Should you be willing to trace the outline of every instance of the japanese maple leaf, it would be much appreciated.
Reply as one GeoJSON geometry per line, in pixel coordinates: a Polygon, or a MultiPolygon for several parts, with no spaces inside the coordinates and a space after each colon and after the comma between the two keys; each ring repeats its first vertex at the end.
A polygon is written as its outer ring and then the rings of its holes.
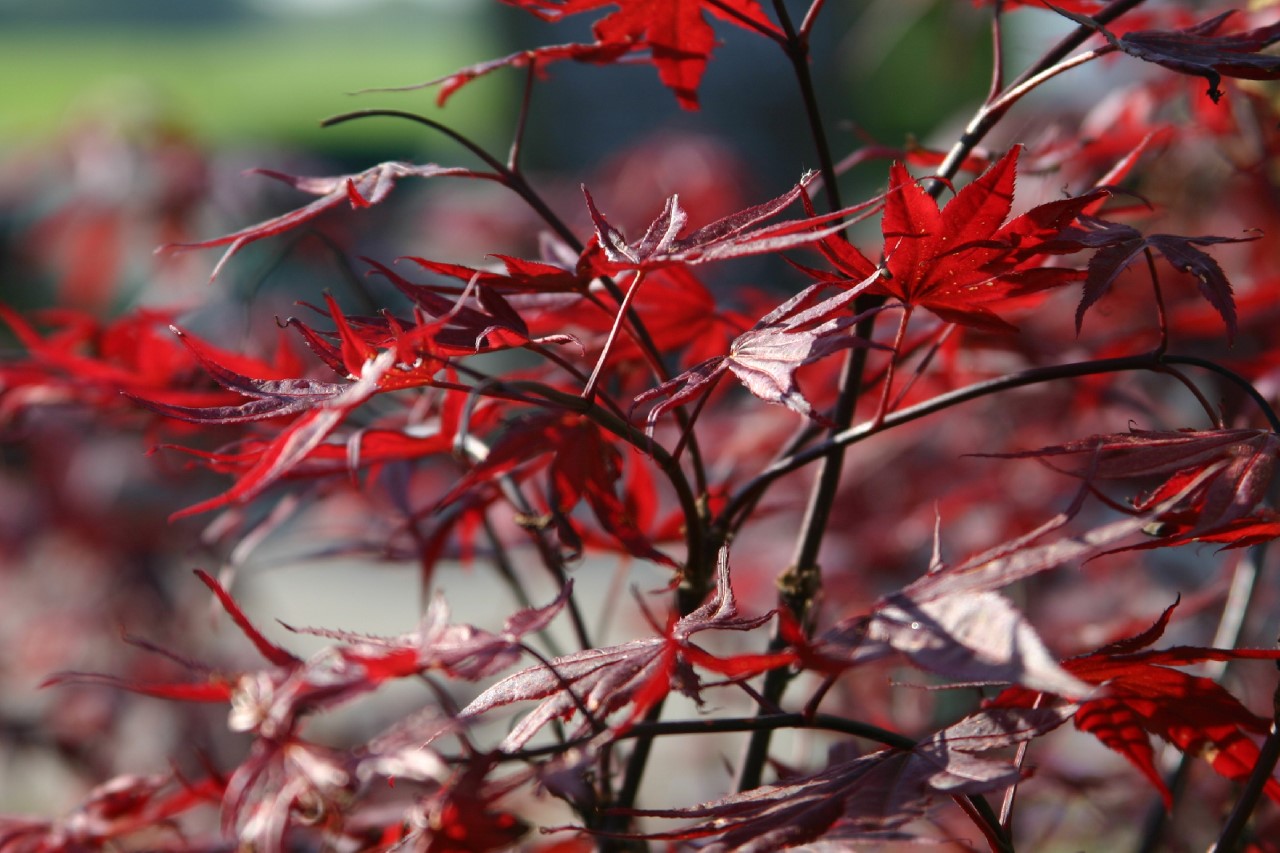
{"type": "Polygon", "coordinates": [[[477,173],[458,168],[446,168],[431,164],[416,165],[399,162],[385,162],[355,174],[330,177],[296,177],[269,170],[252,170],[292,185],[300,191],[320,197],[304,207],[214,239],[192,243],[169,244],[158,248],[157,252],[184,251],[222,246],[228,247],[212,271],[210,280],[214,279],[233,255],[252,242],[280,234],[309,222],[326,212],[347,203],[354,209],[365,208],[384,201],[398,180],[405,177],[473,176],[477,173]]]}
{"type": "MultiPolygon", "coordinates": [[[[750,327],[755,318],[729,308],[716,299],[697,275],[690,269],[675,265],[648,272],[630,307],[641,320],[656,348],[665,354],[679,353],[678,362],[683,369],[725,352],[734,337],[750,327]]],[[[589,311],[579,302],[559,310],[549,309],[530,321],[546,324],[557,320],[562,324],[575,325],[604,337],[613,321],[612,312],[599,310],[589,311]]],[[[643,351],[630,335],[615,338],[612,354],[614,361],[637,361],[643,358],[643,351]]],[[[530,310],[538,310],[531,303],[530,310]]]]}
{"type": "MultiPolygon", "coordinates": [[[[1085,655],[1064,660],[1061,666],[1077,678],[1106,687],[1095,697],[1081,703],[1075,715],[1075,727],[1093,735],[1131,762],[1161,793],[1168,808],[1173,801],[1157,767],[1149,736],[1155,734],[1188,754],[1204,757],[1222,777],[1243,782],[1257,763],[1259,749],[1249,735],[1266,735],[1272,721],[1249,711],[1224,688],[1209,678],[1189,675],[1172,668],[1205,662],[1245,659],[1280,660],[1280,651],[1253,649],[1234,650],[1181,646],[1160,650],[1146,649],[1163,635],[1177,601],[1166,610],[1151,628],[1133,637],[1120,640],[1085,655]]],[[[988,703],[994,707],[1027,706],[1037,701],[1035,693],[1015,686],[988,703]]],[[[1280,783],[1273,779],[1267,781],[1265,791],[1275,801],[1280,803],[1280,783]]]]}
{"type": "MultiPolygon", "coordinates": [[[[516,309],[499,290],[485,283],[482,275],[473,277],[462,294],[452,299],[429,287],[409,282],[389,267],[374,260],[366,258],[375,273],[384,276],[434,322],[420,325],[421,332],[412,324],[402,322],[403,330],[396,330],[395,337],[428,337],[435,348],[447,354],[467,355],[524,346],[531,343],[557,345],[564,344],[578,345],[578,341],[570,335],[559,334],[533,338],[524,320],[516,309]]],[[[417,258],[409,258],[427,269],[438,270],[439,265],[417,258]]],[[[562,285],[565,277],[564,271],[558,271],[549,277],[562,285]]]]}
{"type": "Polygon", "coordinates": [[[757,227],[762,222],[775,216],[802,197],[810,176],[806,176],[790,190],[771,200],[729,215],[686,234],[687,217],[676,194],[668,198],[663,209],[639,240],[632,243],[601,214],[589,192],[582,188],[595,227],[597,244],[603,249],[606,263],[601,263],[597,272],[610,274],[626,270],[649,270],[664,266],[693,264],[777,252],[814,243],[846,226],[840,220],[873,206],[877,200],[824,214],[757,227]]]}
{"type": "MultiPolygon", "coordinates": [[[[1267,430],[1235,429],[1152,431],[1133,429],[1126,433],[1101,435],[1027,452],[998,455],[1049,460],[1061,457],[1080,457],[1080,464],[1068,472],[1097,480],[1162,477],[1166,482],[1134,501],[1135,508],[1143,512],[1181,492],[1182,498],[1164,510],[1157,518],[1173,528],[1162,535],[1162,545],[1175,538],[1185,541],[1229,533],[1233,527],[1254,522],[1253,513],[1266,496],[1273,478],[1280,447],[1280,437],[1267,430]],[[1188,492],[1187,485],[1198,478],[1199,484],[1188,492]]],[[[1260,534],[1261,530],[1240,531],[1240,536],[1260,534]]]]}
{"type": "Polygon", "coordinates": [[[1151,251],[1162,256],[1176,269],[1194,276],[1199,290],[1223,319],[1230,342],[1237,330],[1237,320],[1232,288],[1223,271],[1214,258],[1196,247],[1216,244],[1246,242],[1258,239],[1258,235],[1237,238],[1212,236],[1191,237],[1166,234],[1144,235],[1133,227],[1089,217],[1081,217],[1079,225],[1064,233],[1064,239],[1071,245],[1098,250],[1089,262],[1083,295],[1076,314],[1076,329],[1079,334],[1086,311],[1107,293],[1124,270],[1146,252],[1151,251]]]}
{"type": "Polygon", "coordinates": [[[722,550],[716,577],[716,592],[706,603],[683,618],[670,620],[661,636],[566,655],[506,677],[482,693],[459,714],[462,721],[472,720],[494,709],[522,701],[539,701],[538,705],[512,729],[499,747],[503,751],[518,750],[552,720],[566,719],[584,708],[596,719],[581,721],[580,730],[590,731],[593,723],[603,724],[607,717],[627,709],[626,717],[612,727],[623,732],[674,687],[700,702],[700,684],[693,665],[736,679],[746,678],[791,663],[795,657],[789,653],[716,657],[694,644],[693,635],[706,630],[749,631],[762,625],[773,616],[741,617],[730,583],[726,552],[722,550]]]}
{"type": "MultiPolygon", "coordinates": [[[[916,182],[901,163],[891,165],[889,190],[884,197],[883,227],[885,271],[872,290],[900,300],[909,311],[921,306],[947,321],[994,330],[1008,330],[1014,328],[995,313],[996,308],[1013,305],[1029,295],[1082,277],[1077,269],[1043,266],[1046,255],[1075,251],[1079,248],[1054,243],[1065,229],[1100,196],[1096,192],[1040,205],[1007,222],[1011,210],[1020,146],[1016,146],[939,210],[937,201],[916,182]]],[[[818,245],[828,259],[845,277],[862,278],[877,266],[839,235],[831,235],[818,245]]]]}
{"type": "Polygon", "coordinates": [[[618,7],[615,11],[597,20],[592,27],[595,45],[564,45],[532,51],[530,61],[570,58],[594,62],[614,61],[626,51],[647,49],[664,85],[673,90],[681,106],[687,109],[697,109],[697,89],[716,42],[714,31],[706,19],[705,13],[746,29],[779,37],[783,34],[764,12],[757,0],[639,0],[565,0],[558,2],[543,0],[502,0],[507,3],[527,10],[547,20],[554,20],[607,7],[618,7]]]}
{"type": "Polygon", "coordinates": [[[1224,93],[1218,88],[1222,77],[1262,80],[1280,79],[1280,56],[1259,53],[1263,49],[1280,40],[1280,22],[1235,34],[1220,36],[1215,34],[1235,11],[1230,10],[1193,26],[1173,31],[1153,30],[1131,31],[1118,38],[1085,16],[1057,9],[1062,14],[1101,33],[1113,47],[1139,59],[1157,64],[1180,73],[1204,77],[1209,83],[1207,93],[1216,103],[1224,93]]]}
{"type": "Polygon", "coordinates": [[[378,392],[428,384],[441,363],[431,359],[417,359],[414,365],[402,365],[398,345],[379,353],[373,344],[353,330],[331,297],[327,297],[342,346],[334,347],[311,332],[308,340],[339,374],[348,374],[353,381],[340,383],[323,383],[305,379],[261,380],[244,376],[220,364],[212,352],[175,329],[213,378],[225,387],[252,399],[242,405],[200,408],[177,405],[139,395],[133,397],[147,407],[168,416],[195,423],[236,423],[301,413],[298,417],[261,446],[248,467],[242,468],[235,483],[225,493],[173,513],[172,518],[178,518],[253,499],[278,480],[288,475],[321,447],[350,414],[378,392]]]}
{"type": "Polygon", "coordinates": [[[823,770],[691,807],[661,810],[633,810],[628,814],[671,819],[697,819],[702,821],[674,831],[643,835],[652,840],[703,840],[697,849],[717,853],[766,853],[810,841],[857,843],[888,840],[892,831],[927,813],[937,799],[975,795],[1008,787],[1020,780],[1022,773],[1011,761],[980,757],[981,753],[1026,742],[1055,729],[1070,717],[1070,708],[992,708],[975,713],[904,750],[884,749],[864,756],[834,760],[823,770]]]}
{"type": "Polygon", "coordinates": [[[665,400],[652,408],[646,420],[650,429],[662,413],[708,392],[726,371],[732,371],[753,395],[768,402],[783,405],[803,415],[823,420],[812,408],[797,384],[795,374],[799,368],[851,347],[884,347],[853,335],[852,330],[869,312],[854,316],[848,308],[858,296],[875,282],[878,274],[874,274],[853,287],[821,301],[816,301],[818,294],[827,287],[823,284],[812,285],[763,317],[751,329],[734,339],[727,354],[708,360],[637,396],[633,403],[638,404],[665,396],[665,400]]]}

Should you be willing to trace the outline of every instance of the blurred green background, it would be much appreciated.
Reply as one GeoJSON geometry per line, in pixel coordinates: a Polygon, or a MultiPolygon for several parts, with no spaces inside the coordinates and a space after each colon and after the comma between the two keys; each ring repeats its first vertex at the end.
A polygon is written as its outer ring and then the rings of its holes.
{"type": "MultiPolygon", "coordinates": [[[[0,13],[0,149],[52,135],[83,114],[109,112],[126,117],[141,110],[179,124],[209,144],[279,143],[338,154],[415,151],[425,145],[423,129],[394,122],[356,123],[326,132],[319,127],[320,119],[343,111],[371,106],[376,94],[350,95],[361,89],[423,82],[500,51],[491,29],[483,25],[486,3],[439,0],[380,2],[376,0],[209,0],[3,0],[0,13]]],[[[510,80],[477,83],[490,89],[485,97],[459,99],[449,110],[451,122],[480,135],[491,129],[493,100],[510,80]]],[[[399,98],[408,109],[432,112],[434,93],[426,91],[399,98]]]]}

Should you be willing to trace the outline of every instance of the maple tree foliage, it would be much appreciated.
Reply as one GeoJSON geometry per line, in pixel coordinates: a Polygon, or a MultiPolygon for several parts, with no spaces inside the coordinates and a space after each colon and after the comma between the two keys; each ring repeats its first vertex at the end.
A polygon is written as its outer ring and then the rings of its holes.
{"type": "MultiPolygon", "coordinates": [[[[904,841],[986,850],[1119,847],[1269,850],[1280,811],[1275,562],[1280,300],[1280,110],[1277,9],[1134,0],[944,4],[993,30],[991,91],[920,141],[828,132],[849,83],[825,45],[849,43],[836,4],[746,0],[500,0],[566,38],[474,63],[432,82],[442,105],[484,75],[527,74],[505,157],[439,120],[392,108],[337,116],[329,126],[373,115],[407,118],[459,145],[470,166],[390,160],[327,178],[260,170],[303,196],[295,210],[262,212],[216,236],[166,228],[155,269],[209,283],[207,306],[137,307],[117,317],[67,305],[35,310],[0,303],[0,433],[6,442],[0,533],[0,589],[18,603],[0,630],[15,663],[0,670],[0,694],[20,675],[50,695],[48,731],[0,706],[0,742],[55,749],[85,783],[62,816],[0,816],[0,853],[63,850],[839,850],[904,841]],[[791,97],[735,92],[731,105],[810,132],[785,163],[671,165],[672,135],[567,176],[526,172],[525,138],[548,73],[595,75],[600,65],[646,64],[688,112],[717,93],[708,70],[731,29],[791,97]],[[347,605],[376,608],[379,628],[269,626],[243,587],[288,552],[309,572],[331,557],[364,574],[347,605]],[[338,264],[342,289],[315,286],[315,256],[298,257],[306,287],[290,307],[253,291],[246,334],[236,339],[216,302],[253,244],[315,234],[338,264]],[[1043,85],[1096,64],[1121,81],[1088,104],[1055,102],[1043,85]],[[415,568],[417,618],[397,629],[377,582],[397,564],[415,568]],[[124,749],[133,699],[171,722],[152,750],[124,749]],[[368,244],[326,226],[380,217],[403,224],[368,244]],[[205,644],[209,598],[237,630],[231,644],[205,644]],[[1056,16],[1066,35],[1041,46],[1021,16],[1056,16]],[[196,579],[166,570],[203,549],[196,579]],[[418,183],[429,212],[404,205],[418,183]]],[[[60,292],[86,289],[85,252],[118,267],[112,218],[85,231],[60,292]]],[[[948,70],[912,59],[948,92],[948,70]]],[[[624,71],[603,97],[629,102],[624,71]]]]}

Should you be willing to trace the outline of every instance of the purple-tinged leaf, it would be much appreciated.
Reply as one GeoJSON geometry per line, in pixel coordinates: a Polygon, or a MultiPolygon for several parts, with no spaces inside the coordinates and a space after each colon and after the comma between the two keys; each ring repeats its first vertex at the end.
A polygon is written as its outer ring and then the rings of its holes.
{"type": "Polygon", "coordinates": [[[1259,80],[1280,79],[1280,56],[1259,52],[1280,39],[1280,22],[1246,31],[1223,36],[1215,35],[1221,26],[1236,12],[1229,10],[1193,26],[1174,31],[1154,30],[1131,31],[1118,38],[1090,18],[1063,10],[1048,4],[1061,14],[1101,33],[1113,47],[1139,59],[1159,65],[1182,74],[1205,77],[1209,84],[1207,94],[1216,103],[1224,93],[1218,88],[1223,77],[1259,80]]]}
{"type": "Polygon", "coordinates": [[[1144,235],[1131,226],[1081,216],[1081,226],[1064,232],[1064,241],[1081,247],[1098,249],[1088,266],[1083,295],[1076,314],[1077,335],[1081,328],[1086,311],[1108,292],[1121,273],[1147,250],[1160,254],[1176,269],[1194,276],[1201,293],[1224,320],[1230,341],[1237,332],[1237,320],[1232,288],[1222,269],[1211,256],[1195,247],[1217,244],[1246,242],[1258,239],[1258,235],[1237,238],[1208,236],[1192,237],[1163,234],[1144,235]]]}
{"type": "Polygon", "coordinates": [[[852,330],[868,312],[855,316],[848,310],[858,296],[878,279],[874,272],[870,277],[850,288],[814,304],[818,294],[828,286],[821,283],[810,286],[763,317],[749,330],[735,338],[727,355],[706,361],[636,397],[633,403],[638,404],[663,396],[667,398],[648,412],[647,423],[650,430],[661,414],[709,390],[726,370],[733,372],[752,394],[767,402],[781,404],[803,415],[820,420],[796,383],[795,373],[802,366],[814,363],[834,353],[853,347],[886,348],[853,335],[852,330]]]}
{"type": "Polygon", "coordinates": [[[1007,598],[994,592],[958,593],[915,602],[907,593],[897,593],[878,603],[870,616],[839,624],[817,642],[817,651],[827,660],[839,660],[852,667],[899,652],[921,668],[959,682],[1024,685],[1028,688],[1078,698],[1090,693],[1094,688],[1065,672],[1029,623],[1007,598]]]}
{"type": "Polygon", "coordinates": [[[1002,708],[980,711],[922,741],[910,750],[882,750],[865,756],[835,761],[820,771],[692,807],[661,810],[633,810],[629,814],[670,819],[697,819],[702,821],[678,830],[643,835],[650,840],[704,840],[698,848],[706,853],[765,853],[812,841],[868,842],[886,840],[894,830],[928,813],[935,800],[999,790],[1017,782],[1022,775],[1018,767],[1007,761],[979,757],[979,753],[1023,743],[1055,729],[1072,716],[1072,705],[1053,708],[1002,708]]]}

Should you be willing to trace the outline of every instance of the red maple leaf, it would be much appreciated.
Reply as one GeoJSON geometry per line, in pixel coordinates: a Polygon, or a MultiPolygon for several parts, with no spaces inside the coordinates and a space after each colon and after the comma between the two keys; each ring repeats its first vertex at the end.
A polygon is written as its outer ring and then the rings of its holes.
{"type": "MultiPolygon", "coordinates": [[[[1101,195],[1097,191],[1040,205],[1006,222],[1012,209],[1017,163],[1022,146],[1016,146],[941,208],[899,162],[891,165],[889,190],[883,200],[884,271],[872,290],[895,298],[911,309],[921,306],[947,321],[994,330],[1008,330],[1014,328],[996,314],[994,309],[1013,306],[1030,295],[1083,277],[1077,269],[1043,266],[1047,255],[1077,251],[1079,247],[1064,245],[1059,239],[1063,231],[1101,195]]],[[[818,245],[841,276],[860,280],[878,268],[843,237],[831,234],[818,245]]]]}
{"type": "MultiPolygon", "coordinates": [[[[303,461],[343,423],[349,414],[376,393],[381,379],[394,364],[395,350],[387,350],[367,364],[358,380],[348,384],[340,391],[321,400],[272,438],[252,466],[245,471],[231,488],[219,495],[180,510],[170,516],[175,519],[204,512],[233,503],[247,501],[257,496],[303,461]]],[[[187,413],[183,419],[192,420],[192,413],[187,413]]],[[[213,417],[215,421],[220,410],[214,410],[213,417]]]]}
{"type": "MultiPolygon", "coordinates": [[[[517,54],[497,62],[503,65],[530,64],[565,59],[593,62],[611,62],[632,51],[647,50],[663,84],[673,90],[681,106],[687,109],[697,109],[697,90],[716,41],[714,31],[706,19],[705,13],[743,28],[781,38],[782,32],[765,14],[756,0],[620,0],[502,0],[548,20],[554,20],[611,6],[618,9],[594,22],[592,30],[596,42],[588,45],[560,45],[517,54]]],[[[449,91],[493,68],[467,69],[471,76],[445,78],[449,91]]]]}
{"type": "Polygon", "coordinates": [[[683,618],[669,620],[660,636],[569,654],[504,678],[477,697],[459,715],[464,722],[515,702],[540,700],[538,706],[513,728],[498,748],[505,751],[518,750],[552,720],[567,719],[584,708],[595,718],[581,721],[580,732],[585,732],[626,708],[626,718],[613,724],[614,731],[624,731],[675,688],[699,702],[701,685],[693,665],[739,680],[794,662],[792,653],[737,655],[722,659],[707,652],[692,642],[693,635],[706,630],[749,631],[766,623],[773,614],[747,618],[739,615],[730,583],[726,552],[722,550],[717,573],[716,592],[706,603],[683,618]]]}
{"type": "MultiPolygon", "coordinates": [[[[386,327],[389,337],[403,337],[406,343],[415,338],[429,339],[438,354],[467,355],[535,344],[568,344],[580,346],[575,338],[564,334],[532,338],[525,320],[498,288],[491,286],[494,281],[524,281],[523,286],[540,285],[549,280],[557,287],[563,287],[578,278],[556,268],[538,269],[535,274],[527,261],[518,276],[490,277],[475,271],[463,292],[452,299],[430,287],[409,282],[389,267],[372,259],[366,258],[375,273],[385,277],[432,321],[428,323],[400,323],[403,329],[393,329],[386,318],[381,322],[365,320],[366,327],[386,327]]],[[[458,275],[466,267],[454,268],[417,258],[408,259],[427,269],[458,275]]],[[[508,259],[509,268],[514,259],[508,259]]]]}
{"type": "MultiPolygon", "coordinates": [[[[1076,728],[1090,733],[1131,762],[1161,793],[1168,808],[1173,800],[1156,766],[1149,735],[1155,734],[1187,754],[1204,757],[1222,777],[1244,782],[1257,762],[1259,749],[1249,735],[1266,735],[1272,720],[1253,714],[1220,685],[1208,678],[1189,675],[1172,668],[1205,662],[1247,659],[1280,660],[1280,650],[1226,649],[1181,646],[1160,650],[1145,650],[1163,635],[1176,604],[1176,600],[1147,631],[1062,662],[1063,668],[1082,681],[1105,686],[1100,695],[1082,702],[1075,716],[1076,728]]],[[[1015,686],[988,703],[992,707],[1026,707],[1038,700],[1036,693],[1015,686]]],[[[1267,781],[1265,791],[1275,801],[1280,803],[1280,783],[1273,779],[1267,781]]]]}
{"type": "Polygon", "coordinates": [[[239,405],[215,407],[195,407],[178,405],[130,392],[125,393],[140,404],[160,414],[193,423],[235,424],[302,413],[341,394],[347,387],[347,383],[330,383],[307,379],[256,379],[242,375],[222,363],[206,345],[179,328],[171,326],[171,330],[196,358],[203,368],[220,386],[251,399],[239,405]]]}
{"type": "Polygon", "coordinates": [[[58,850],[96,850],[135,846],[149,835],[153,840],[160,830],[173,831],[180,815],[200,806],[218,807],[224,781],[213,777],[192,783],[177,776],[124,774],[112,778],[90,790],[72,812],[62,818],[47,819],[8,817],[0,818],[0,848],[13,853],[48,853],[58,850]]]}
{"type": "Polygon", "coordinates": [[[439,502],[438,506],[444,507],[475,489],[477,485],[509,475],[524,477],[539,469],[547,471],[546,502],[553,522],[565,540],[576,544],[582,539],[569,520],[569,515],[581,501],[587,504],[604,531],[621,543],[630,554],[674,568],[679,566],[670,557],[657,550],[637,525],[625,498],[619,494],[624,468],[622,454],[617,445],[593,422],[572,412],[545,411],[510,420],[483,457],[439,502]]]}
{"type": "Polygon", "coordinates": [[[302,368],[283,338],[272,363],[225,350],[187,336],[185,350],[169,331],[173,313],[145,308],[107,323],[80,310],[52,309],[38,312],[32,320],[48,328],[43,333],[27,318],[0,303],[0,315],[27,351],[27,357],[0,363],[0,415],[32,406],[77,401],[105,411],[120,407],[123,393],[175,406],[215,406],[232,396],[201,379],[197,366],[200,352],[228,367],[230,371],[252,371],[264,377],[285,377],[302,368]]]}
{"type": "Polygon", "coordinates": [[[454,678],[474,680],[495,674],[513,665],[523,653],[522,636],[545,629],[564,606],[572,592],[571,582],[562,588],[560,595],[545,607],[521,610],[507,618],[501,633],[450,623],[450,611],[442,596],[435,597],[414,631],[395,637],[379,637],[325,629],[296,629],[286,625],[287,629],[338,641],[305,661],[265,636],[253,623],[230,594],[209,574],[197,569],[196,575],[214,594],[222,607],[270,666],[263,669],[237,673],[220,672],[172,654],[145,641],[135,640],[136,645],[172,658],[206,675],[205,681],[161,683],[138,682],[95,673],[65,672],[50,677],[43,684],[90,683],[101,684],[155,697],[184,701],[225,702],[232,706],[228,726],[236,731],[253,731],[268,739],[291,737],[302,717],[374,690],[387,681],[438,671],[454,678]]]}

